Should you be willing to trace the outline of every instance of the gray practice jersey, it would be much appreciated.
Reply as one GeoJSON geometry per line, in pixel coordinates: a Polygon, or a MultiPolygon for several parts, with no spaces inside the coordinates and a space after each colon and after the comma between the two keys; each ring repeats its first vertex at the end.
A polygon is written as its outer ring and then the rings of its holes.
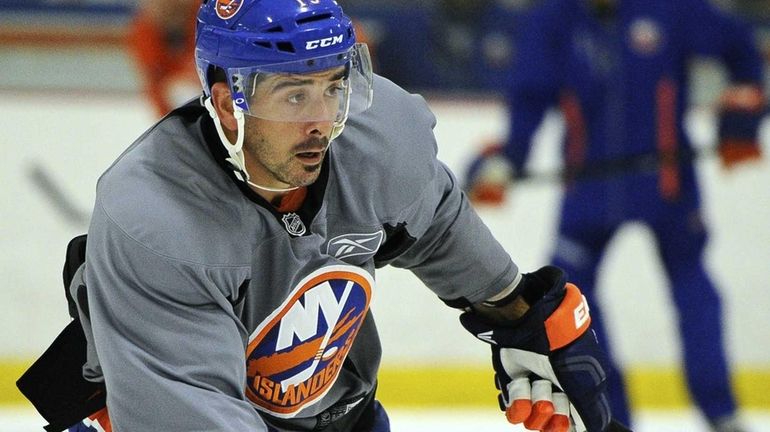
{"type": "MultiPolygon", "coordinates": [[[[265,421],[299,428],[312,427],[315,415],[346,401],[353,403],[374,389],[381,353],[377,332],[369,307],[375,287],[375,268],[389,264],[411,270],[439,297],[477,302],[495,295],[513,281],[518,269],[470,207],[449,170],[436,159],[437,148],[432,129],[436,120],[421,97],[407,93],[383,78],[375,77],[373,107],[349,119],[343,134],[332,143],[317,182],[310,186],[303,207],[292,213],[280,213],[236,179],[224,161],[225,154],[206,110],[196,101],[176,110],[138,139],[101,177],[89,233],[85,268],[79,273],[87,289],[88,304],[79,302],[80,314],[89,343],[89,356],[84,372],[88,379],[106,381],[108,406],[115,431],[264,431],[265,421]]],[[[377,295],[388,295],[385,286],[377,295]]]]}

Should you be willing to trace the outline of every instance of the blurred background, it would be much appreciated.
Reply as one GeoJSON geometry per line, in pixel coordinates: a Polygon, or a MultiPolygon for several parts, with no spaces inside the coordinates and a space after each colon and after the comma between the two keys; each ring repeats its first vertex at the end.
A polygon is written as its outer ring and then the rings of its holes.
{"type": "MultiPolygon", "coordinates": [[[[41,354],[69,320],[61,280],[65,246],[71,238],[86,231],[97,178],[122,151],[171,106],[197,95],[198,85],[191,71],[161,64],[173,54],[189,60],[188,11],[196,6],[188,0],[141,4],[130,0],[0,0],[0,171],[2,223],[0,227],[0,317],[0,430],[13,430],[3,410],[28,407],[13,383],[32,361],[41,354]],[[165,37],[166,51],[148,54],[141,46],[161,43],[151,35],[153,20],[174,15],[180,20],[165,37]],[[176,77],[158,88],[147,84],[153,76],[176,77]]],[[[376,71],[411,91],[423,94],[436,114],[439,155],[459,176],[486,142],[507,136],[507,111],[501,96],[515,51],[517,22],[538,0],[348,0],[341,3],[373,50],[376,71]]],[[[743,409],[770,416],[770,294],[766,276],[770,255],[770,175],[770,123],[766,116],[760,132],[766,160],[726,174],[715,158],[701,157],[697,163],[707,221],[712,231],[705,261],[724,300],[725,336],[738,399],[743,409]]],[[[384,268],[379,274],[373,309],[382,335],[385,357],[379,392],[386,405],[404,409],[449,408],[497,409],[488,351],[458,325],[456,312],[447,308],[407,272],[384,268]]],[[[613,240],[602,267],[599,291],[616,357],[627,368],[631,403],[638,412],[688,411],[691,405],[681,374],[681,352],[668,288],[646,227],[630,224],[613,240]]],[[[552,247],[561,185],[544,176],[515,185],[502,208],[480,208],[482,216],[523,270],[533,270],[546,262],[552,247]]],[[[705,60],[693,62],[693,106],[686,124],[696,146],[707,149],[716,144],[714,105],[726,75],[718,64],[705,60]]],[[[564,129],[560,115],[551,113],[538,132],[531,165],[534,172],[549,173],[559,169],[558,144],[564,129]]],[[[721,0],[719,5],[747,18],[754,28],[757,42],[770,63],[770,0],[721,0]]]]}

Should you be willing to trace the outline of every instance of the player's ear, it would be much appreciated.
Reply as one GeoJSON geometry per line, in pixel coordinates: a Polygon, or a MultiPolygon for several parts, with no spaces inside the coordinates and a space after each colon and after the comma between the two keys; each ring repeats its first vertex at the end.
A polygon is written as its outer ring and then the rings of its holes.
{"type": "Polygon", "coordinates": [[[212,85],[211,90],[212,103],[217,113],[217,115],[223,128],[233,131],[237,130],[237,122],[234,116],[234,108],[229,87],[226,82],[217,82],[212,85]]]}

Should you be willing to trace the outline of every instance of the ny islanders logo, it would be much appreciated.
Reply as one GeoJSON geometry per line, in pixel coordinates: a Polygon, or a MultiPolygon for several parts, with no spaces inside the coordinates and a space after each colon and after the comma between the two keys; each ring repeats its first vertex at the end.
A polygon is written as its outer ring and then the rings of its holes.
{"type": "Polygon", "coordinates": [[[251,336],[246,354],[247,370],[246,395],[256,408],[281,418],[291,418],[305,407],[315,403],[326,394],[338,377],[342,365],[363,322],[369,307],[374,282],[371,276],[360,268],[349,266],[329,266],[316,271],[301,281],[293,290],[283,304],[262,322],[251,336]]]}
{"type": "Polygon", "coordinates": [[[215,6],[216,14],[222,19],[228,19],[235,15],[239,10],[244,1],[241,0],[217,0],[215,6]]]}

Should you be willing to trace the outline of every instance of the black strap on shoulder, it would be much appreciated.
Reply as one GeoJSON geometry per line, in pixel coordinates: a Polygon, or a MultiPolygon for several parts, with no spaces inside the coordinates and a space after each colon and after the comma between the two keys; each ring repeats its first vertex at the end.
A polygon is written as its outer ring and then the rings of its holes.
{"type": "Polygon", "coordinates": [[[69,291],[69,287],[77,270],[85,262],[86,234],[74,238],[68,245],[63,272],[63,280],[70,316],[74,318],[64,329],[44,353],[20,378],[16,384],[20,391],[35,407],[49,425],[43,428],[47,431],[62,431],[102,408],[106,405],[105,384],[87,381],[83,377],[83,367],[87,359],[87,341],[77,311],[77,306],[69,291]]]}

